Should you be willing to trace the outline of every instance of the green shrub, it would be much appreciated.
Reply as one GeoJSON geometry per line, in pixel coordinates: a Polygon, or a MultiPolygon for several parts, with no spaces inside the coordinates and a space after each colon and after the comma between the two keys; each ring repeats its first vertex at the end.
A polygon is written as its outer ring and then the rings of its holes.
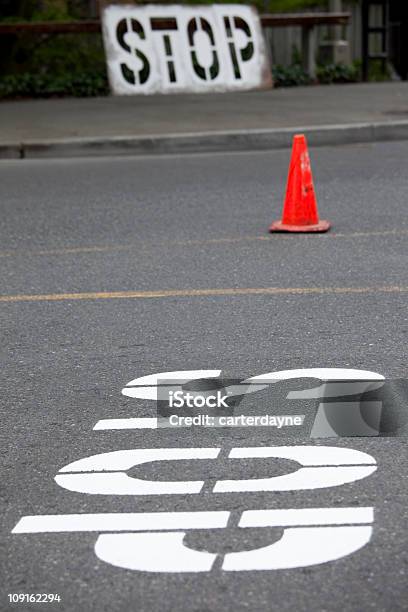
{"type": "Polygon", "coordinates": [[[105,68],[105,58],[102,37],[97,34],[69,34],[47,35],[41,36],[29,33],[19,36],[8,36],[4,38],[9,40],[7,61],[5,56],[0,57],[0,74],[38,73],[58,75],[87,72],[94,72],[98,73],[105,68]]]}
{"type": "Polygon", "coordinates": [[[319,66],[317,69],[317,79],[320,84],[347,83],[357,82],[359,79],[359,72],[356,66],[337,63],[339,64],[331,64],[319,66]]]}
{"type": "Polygon", "coordinates": [[[277,65],[272,68],[272,73],[275,87],[290,87],[294,86],[307,85],[311,84],[312,80],[310,77],[299,64],[294,64],[288,67],[280,65],[277,65]]]}
{"type": "MultiPolygon", "coordinates": [[[[104,96],[109,94],[109,87],[105,67],[95,70],[85,70],[81,72],[65,73],[59,70],[55,74],[49,72],[39,73],[25,72],[0,77],[0,99],[29,97],[31,98],[60,97],[64,96],[79,97],[104,96]]],[[[343,83],[355,82],[359,80],[359,68],[354,65],[350,66],[341,64],[319,66],[317,72],[317,80],[320,84],[343,83]]],[[[275,87],[288,87],[309,85],[314,82],[311,78],[298,63],[287,67],[280,65],[274,66],[272,70],[275,87]]]]}
{"type": "MultiPolygon", "coordinates": [[[[317,83],[322,84],[347,83],[353,83],[360,80],[360,71],[358,65],[333,64],[320,66],[317,69],[317,83]]],[[[308,74],[298,62],[289,66],[275,65],[272,70],[275,87],[286,87],[310,85],[314,82],[308,74]]]]}
{"type": "Polygon", "coordinates": [[[103,72],[99,74],[85,72],[72,75],[68,74],[55,76],[26,73],[15,75],[8,75],[0,78],[0,99],[28,97],[32,98],[41,97],[52,97],[65,96],[80,97],[101,96],[109,94],[109,89],[106,74],[103,72]]]}
{"type": "Polygon", "coordinates": [[[387,81],[391,79],[391,72],[389,66],[381,60],[372,60],[369,62],[368,73],[368,80],[371,81],[378,82],[387,81]]]}

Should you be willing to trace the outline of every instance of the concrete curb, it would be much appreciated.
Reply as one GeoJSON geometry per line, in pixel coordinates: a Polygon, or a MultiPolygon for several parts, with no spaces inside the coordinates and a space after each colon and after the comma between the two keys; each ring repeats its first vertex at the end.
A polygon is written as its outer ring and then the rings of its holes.
{"type": "Polygon", "coordinates": [[[299,132],[306,133],[310,146],[340,145],[344,144],[402,140],[408,140],[408,121],[392,121],[379,123],[365,123],[316,126],[302,126],[290,128],[209,132],[126,137],[72,138],[53,140],[29,141],[18,143],[10,143],[0,144],[0,158],[63,158],[99,156],[144,155],[262,150],[286,148],[290,145],[293,134],[299,132]]]}

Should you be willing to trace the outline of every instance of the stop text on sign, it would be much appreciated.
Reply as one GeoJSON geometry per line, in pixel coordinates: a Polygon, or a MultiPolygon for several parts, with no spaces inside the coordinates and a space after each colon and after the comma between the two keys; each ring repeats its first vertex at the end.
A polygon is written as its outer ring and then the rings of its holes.
{"type": "Polygon", "coordinates": [[[173,5],[168,6],[152,5],[144,6],[110,5],[103,10],[102,17],[103,33],[111,90],[116,94],[139,94],[244,90],[272,86],[271,74],[259,18],[255,10],[251,7],[240,5],[216,5],[192,7],[173,5]]]}

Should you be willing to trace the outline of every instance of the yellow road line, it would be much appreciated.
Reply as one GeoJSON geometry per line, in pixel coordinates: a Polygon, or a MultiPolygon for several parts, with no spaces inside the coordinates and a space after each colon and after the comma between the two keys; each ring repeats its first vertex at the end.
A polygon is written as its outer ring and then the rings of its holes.
{"type": "MultiPolygon", "coordinates": [[[[133,250],[139,248],[152,248],[170,246],[198,246],[203,245],[237,243],[243,242],[262,241],[270,242],[285,239],[301,238],[310,237],[310,234],[283,234],[266,235],[254,235],[231,237],[204,239],[197,239],[174,241],[146,242],[142,240],[130,244],[118,245],[71,247],[56,249],[28,250],[18,250],[0,251],[0,258],[25,255],[36,256],[81,254],[92,253],[98,253],[133,250]]],[[[400,229],[394,229],[390,230],[382,230],[365,232],[337,233],[332,233],[322,234],[318,236],[313,235],[313,239],[340,238],[359,238],[379,236],[401,236],[408,235],[408,230],[400,229]]]]}
{"type": "Polygon", "coordinates": [[[6,303],[25,302],[69,301],[80,300],[135,299],[148,299],[174,297],[198,297],[252,295],[287,295],[362,294],[389,293],[408,293],[408,286],[374,286],[372,287],[271,287],[249,288],[218,288],[196,289],[181,289],[154,291],[128,291],[106,292],[62,293],[55,294],[13,295],[0,296],[0,302],[6,303]]]}

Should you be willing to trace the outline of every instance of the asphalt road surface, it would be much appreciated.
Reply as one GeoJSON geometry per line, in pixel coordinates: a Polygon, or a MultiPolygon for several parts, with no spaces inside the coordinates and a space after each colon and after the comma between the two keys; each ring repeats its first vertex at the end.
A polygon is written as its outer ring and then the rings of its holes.
{"type": "MultiPolygon", "coordinates": [[[[240,380],[270,372],[301,368],[351,368],[375,372],[392,379],[406,379],[408,319],[407,143],[313,149],[311,155],[321,216],[334,224],[329,234],[297,236],[269,235],[266,228],[280,215],[290,151],[187,156],[43,161],[3,161],[0,165],[0,225],[2,362],[2,502],[4,512],[0,609],[215,612],[219,610],[334,611],[408,611],[408,457],[406,436],[311,438],[305,430],[265,427],[141,429],[93,429],[100,420],[155,417],[155,401],[127,397],[120,392],[130,380],[153,373],[213,369],[240,380]],[[54,478],[65,465],[95,455],[134,449],[171,449],[145,456],[145,465],[135,466],[137,453],[102,456],[103,466],[71,466],[54,478]],[[11,603],[9,594],[59,594],[60,603],[11,603]],[[275,485],[298,469],[309,452],[311,469],[289,485],[275,485]],[[63,518],[52,533],[53,518],[20,520],[44,515],[63,518]],[[224,484],[229,480],[242,481],[233,492],[224,484]],[[316,484],[325,468],[330,471],[323,486],[316,484]],[[154,483],[137,491],[141,480],[154,483]]],[[[255,414],[266,401],[252,395],[250,405],[255,414]]],[[[290,414],[284,394],[277,414],[290,414]]],[[[296,413],[308,414],[302,403],[296,413]]]]}

